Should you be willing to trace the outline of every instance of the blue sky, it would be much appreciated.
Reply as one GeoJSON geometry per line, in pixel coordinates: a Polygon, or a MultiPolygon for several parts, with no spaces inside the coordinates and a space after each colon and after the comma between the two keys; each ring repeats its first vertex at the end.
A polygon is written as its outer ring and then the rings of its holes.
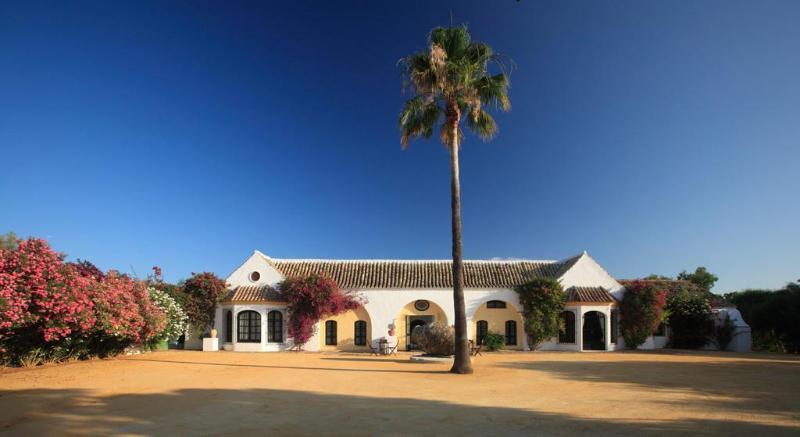
{"type": "Polygon", "coordinates": [[[462,155],[464,250],[467,258],[509,257],[558,260],[586,249],[617,278],[670,274],[703,265],[719,275],[718,293],[746,287],[777,287],[800,276],[800,25],[799,1],[612,2],[522,2],[400,2],[128,2],[3,2],[0,12],[0,230],[44,237],[72,258],[88,259],[101,266],[144,275],[157,264],[171,281],[205,269],[226,276],[256,248],[275,257],[394,258],[446,258],[450,255],[448,154],[437,141],[414,142],[406,153],[400,149],[396,115],[404,102],[396,60],[425,47],[427,33],[433,26],[468,22],[473,36],[513,59],[512,112],[495,115],[501,132],[490,144],[468,136],[462,155]]]}

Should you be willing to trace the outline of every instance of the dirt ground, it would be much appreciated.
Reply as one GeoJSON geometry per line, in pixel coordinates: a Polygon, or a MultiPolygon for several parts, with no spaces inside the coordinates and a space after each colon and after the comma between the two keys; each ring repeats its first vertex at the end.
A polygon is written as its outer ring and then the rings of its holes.
{"type": "Polygon", "coordinates": [[[433,435],[584,434],[599,435],[644,434],[800,435],[800,359],[789,356],[688,352],[562,353],[486,353],[475,360],[475,375],[449,375],[447,364],[412,363],[405,354],[382,358],[358,354],[252,353],[169,351],[121,358],[24,369],[0,369],[0,434],[28,435],[100,434],[151,435],[221,434],[250,435],[433,435]]]}

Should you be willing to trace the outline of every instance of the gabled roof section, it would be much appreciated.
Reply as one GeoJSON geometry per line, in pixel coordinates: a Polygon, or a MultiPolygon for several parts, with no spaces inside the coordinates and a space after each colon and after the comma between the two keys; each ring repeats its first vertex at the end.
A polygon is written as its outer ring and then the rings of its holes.
{"type": "Polygon", "coordinates": [[[567,289],[567,302],[605,302],[610,303],[616,301],[608,291],[601,287],[587,287],[575,286],[567,289]]]}
{"type": "MultiPolygon", "coordinates": [[[[322,273],[332,277],[341,288],[391,289],[412,288],[452,288],[452,260],[304,260],[270,259],[271,264],[286,278],[322,273]]],[[[561,262],[524,260],[490,261],[466,260],[464,264],[465,288],[491,288],[495,287],[508,288],[521,284],[532,278],[539,277],[555,277],[561,266],[561,262]]]]}
{"type": "Polygon", "coordinates": [[[279,292],[269,285],[245,285],[241,286],[238,286],[228,292],[228,295],[221,300],[222,303],[238,303],[265,302],[270,301],[279,302],[286,301],[280,296],[279,292]]]}
{"type": "Polygon", "coordinates": [[[588,252],[584,251],[583,252],[575,256],[568,258],[564,260],[560,263],[560,266],[554,278],[558,279],[562,278],[567,272],[585,256],[588,256],[588,252]]]}

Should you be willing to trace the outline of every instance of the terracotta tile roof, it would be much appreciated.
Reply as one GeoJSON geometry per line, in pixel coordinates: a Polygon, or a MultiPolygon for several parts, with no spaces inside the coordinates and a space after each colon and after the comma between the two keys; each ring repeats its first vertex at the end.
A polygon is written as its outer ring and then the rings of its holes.
{"type": "Polygon", "coordinates": [[[601,287],[570,287],[567,291],[567,302],[614,302],[615,300],[611,294],[601,287]]]}
{"type": "MultiPolygon", "coordinates": [[[[452,262],[447,260],[300,260],[269,259],[270,263],[286,278],[321,273],[326,274],[334,279],[340,287],[348,289],[365,288],[452,288],[452,262]]],[[[511,260],[507,261],[469,261],[464,261],[465,277],[465,286],[471,288],[512,287],[523,283],[533,277],[557,277],[563,266],[563,262],[551,261],[511,260]]]]}
{"type": "Polygon", "coordinates": [[[253,302],[276,301],[283,301],[284,299],[280,297],[278,291],[271,287],[266,285],[263,286],[249,285],[239,286],[229,291],[228,295],[222,299],[222,302],[253,302]]]}

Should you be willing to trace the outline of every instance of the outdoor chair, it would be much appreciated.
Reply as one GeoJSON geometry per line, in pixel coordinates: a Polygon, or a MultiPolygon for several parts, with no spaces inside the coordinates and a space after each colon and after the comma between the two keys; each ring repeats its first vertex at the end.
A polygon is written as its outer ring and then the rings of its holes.
{"type": "Polygon", "coordinates": [[[389,355],[396,355],[396,350],[398,346],[398,343],[395,343],[393,346],[387,345],[385,354],[388,356],[389,355]]]}
{"type": "Polygon", "coordinates": [[[481,355],[482,357],[482,353],[483,344],[481,343],[476,347],[474,342],[471,340],[469,340],[470,349],[470,353],[472,356],[476,356],[481,355]]]}
{"type": "Polygon", "coordinates": [[[380,354],[380,345],[376,343],[370,342],[369,341],[368,345],[370,349],[370,355],[373,356],[379,356],[380,354]]]}

